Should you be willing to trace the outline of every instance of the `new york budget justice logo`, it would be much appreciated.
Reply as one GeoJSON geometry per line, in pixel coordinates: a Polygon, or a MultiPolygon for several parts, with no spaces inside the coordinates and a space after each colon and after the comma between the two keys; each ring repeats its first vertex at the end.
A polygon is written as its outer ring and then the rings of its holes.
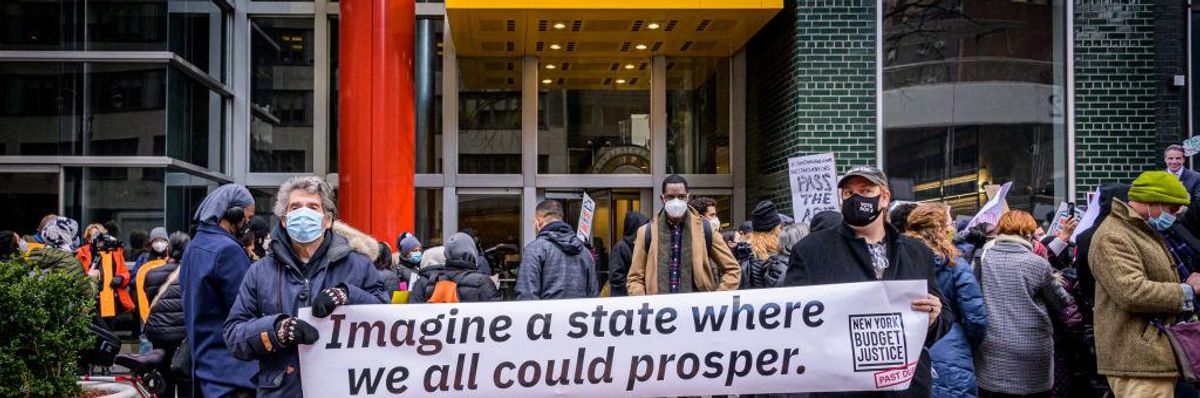
{"type": "Polygon", "coordinates": [[[914,373],[916,361],[910,363],[907,356],[907,343],[901,313],[882,313],[878,314],[869,314],[849,315],[849,322],[854,372],[875,372],[873,376],[876,388],[881,388],[900,384],[911,379],[914,373]]]}

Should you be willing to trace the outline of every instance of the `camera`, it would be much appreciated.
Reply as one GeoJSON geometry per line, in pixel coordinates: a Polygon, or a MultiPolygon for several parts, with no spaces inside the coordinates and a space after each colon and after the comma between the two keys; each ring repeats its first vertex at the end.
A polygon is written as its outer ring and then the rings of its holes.
{"type": "Polygon", "coordinates": [[[106,252],[119,250],[123,245],[121,241],[117,238],[105,233],[106,234],[101,234],[95,237],[92,242],[92,246],[96,252],[106,252]]]}

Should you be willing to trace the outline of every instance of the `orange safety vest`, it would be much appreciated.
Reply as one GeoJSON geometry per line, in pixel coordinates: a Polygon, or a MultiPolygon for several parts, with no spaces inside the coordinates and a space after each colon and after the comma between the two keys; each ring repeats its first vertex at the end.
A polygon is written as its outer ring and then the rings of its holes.
{"type": "Polygon", "coordinates": [[[137,308],[143,324],[148,318],[150,310],[150,298],[147,297],[145,282],[146,275],[152,270],[167,264],[166,259],[155,259],[142,264],[138,271],[136,278],[137,308]]]}
{"type": "MultiPolygon", "coordinates": [[[[115,302],[120,301],[121,307],[120,312],[128,311],[134,308],[133,302],[126,288],[130,281],[129,272],[126,266],[122,249],[115,252],[100,252],[100,262],[102,277],[100,284],[101,291],[98,298],[101,317],[106,318],[114,317],[118,312],[115,302]],[[112,278],[117,275],[122,276],[124,280],[121,285],[114,289],[111,285],[112,278]]],[[[79,256],[90,260],[84,266],[86,270],[90,266],[91,254],[90,247],[80,248],[79,256]]]]}

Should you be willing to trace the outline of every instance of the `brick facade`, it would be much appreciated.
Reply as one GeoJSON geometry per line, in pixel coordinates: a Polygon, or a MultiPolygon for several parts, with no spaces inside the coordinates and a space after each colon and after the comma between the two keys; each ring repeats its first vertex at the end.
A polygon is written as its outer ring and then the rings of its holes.
{"type": "Polygon", "coordinates": [[[747,45],[747,129],[748,207],[752,208],[758,200],[771,199],[782,209],[791,209],[787,178],[787,157],[836,151],[840,171],[851,165],[875,163],[875,84],[876,0],[799,0],[786,2],[783,11],[747,45]]]}

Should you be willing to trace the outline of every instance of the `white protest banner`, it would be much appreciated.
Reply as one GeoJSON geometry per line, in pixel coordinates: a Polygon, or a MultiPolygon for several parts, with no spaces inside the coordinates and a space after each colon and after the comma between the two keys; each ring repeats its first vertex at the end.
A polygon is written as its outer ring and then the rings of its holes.
{"type": "Polygon", "coordinates": [[[318,328],[320,339],[299,349],[303,393],[308,397],[402,397],[446,393],[456,397],[636,397],[830,391],[906,390],[916,370],[926,333],[929,314],[911,310],[912,299],[925,297],[927,281],[870,282],[818,286],[616,298],[482,303],[342,306],[326,319],[315,319],[305,307],[298,316],[318,328]]]}
{"type": "Polygon", "coordinates": [[[592,225],[594,217],[594,212],[596,203],[594,201],[586,192],[583,196],[578,224],[577,231],[577,237],[584,242],[590,242],[592,231],[592,225]]]}
{"type": "Polygon", "coordinates": [[[1000,217],[1005,212],[1006,208],[1005,198],[1013,182],[1008,182],[1003,184],[997,194],[990,198],[980,210],[971,220],[967,226],[968,229],[980,223],[988,223],[995,226],[1000,217]]]}
{"type": "Polygon", "coordinates": [[[796,223],[808,223],[816,213],[829,210],[838,210],[838,203],[839,199],[836,185],[837,177],[835,166],[835,157],[833,153],[827,153],[807,156],[788,158],[793,214],[796,223]]]}
{"type": "Polygon", "coordinates": [[[1049,236],[1054,236],[1061,230],[1063,221],[1072,216],[1074,216],[1078,219],[1082,212],[1077,208],[1071,206],[1066,202],[1061,202],[1056,212],[1052,223],[1046,233],[1049,236]],[[1074,208],[1074,214],[1070,211],[1074,208]]]}
{"type": "Polygon", "coordinates": [[[1079,234],[1094,225],[1101,211],[1100,201],[1098,192],[1088,193],[1088,202],[1086,210],[1083,215],[1073,234],[1070,239],[1073,243],[1079,234]]]}

